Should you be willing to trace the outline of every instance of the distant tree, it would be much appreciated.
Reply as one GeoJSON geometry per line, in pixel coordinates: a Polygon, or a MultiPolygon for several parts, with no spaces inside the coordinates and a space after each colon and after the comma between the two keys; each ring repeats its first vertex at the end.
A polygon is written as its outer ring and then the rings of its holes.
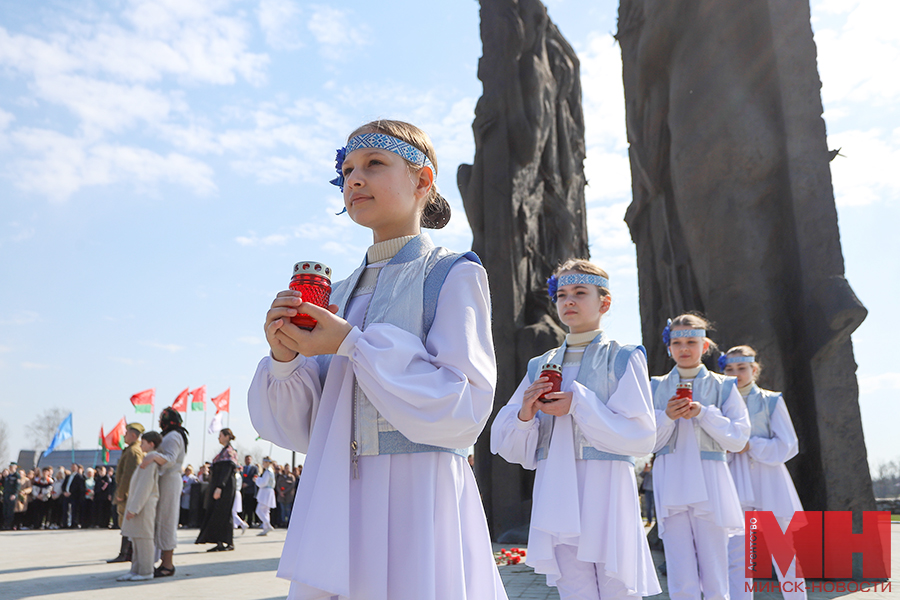
{"type": "Polygon", "coordinates": [[[900,461],[890,461],[885,463],[881,463],[877,468],[875,477],[873,477],[873,490],[876,498],[895,498],[900,497],[900,461]]]}
{"type": "Polygon", "coordinates": [[[9,448],[9,432],[8,427],[5,421],[0,420],[0,465],[5,465],[8,458],[9,448]]]}
{"type": "MultiPolygon", "coordinates": [[[[58,408],[47,409],[36,417],[33,421],[25,427],[26,434],[32,442],[34,450],[43,451],[48,447],[62,421],[67,417],[71,410],[56,407],[58,408]]],[[[71,447],[72,439],[65,441],[64,446],[67,448],[71,447]]],[[[79,445],[76,441],[75,445],[76,449],[79,445]]]]}

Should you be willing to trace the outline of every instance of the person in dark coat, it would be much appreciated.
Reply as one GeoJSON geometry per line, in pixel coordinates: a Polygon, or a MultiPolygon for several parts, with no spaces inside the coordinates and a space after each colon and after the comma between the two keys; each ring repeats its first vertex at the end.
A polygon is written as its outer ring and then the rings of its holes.
{"type": "Polygon", "coordinates": [[[85,478],[81,471],[81,467],[77,463],[72,463],[72,471],[66,478],[63,484],[62,490],[63,504],[63,527],[81,528],[81,514],[86,492],[85,478]]]}
{"type": "Polygon", "coordinates": [[[252,456],[248,454],[245,458],[245,464],[242,469],[242,498],[243,518],[251,527],[258,520],[255,514],[256,504],[256,497],[257,487],[254,479],[259,475],[258,467],[252,463],[252,456]]]}
{"type": "Polygon", "coordinates": [[[3,496],[3,529],[12,529],[13,525],[16,500],[19,490],[18,465],[13,461],[8,469],[4,470],[5,475],[1,483],[3,496]]]}
{"type": "Polygon", "coordinates": [[[207,552],[233,550],[233,537],[234,527],[232,519],[232,508],[236,491],[235,480],[235,471],[239,466],[237,453],[230,443],[236,438],[230,429],[226,428],[219,433],[219,441],[223,447],[217,456],[213,459],[209,485],[207,489],[206,504],[207,509],[203,525],[195,544],[215,543],[217,544],[207,552]]]}

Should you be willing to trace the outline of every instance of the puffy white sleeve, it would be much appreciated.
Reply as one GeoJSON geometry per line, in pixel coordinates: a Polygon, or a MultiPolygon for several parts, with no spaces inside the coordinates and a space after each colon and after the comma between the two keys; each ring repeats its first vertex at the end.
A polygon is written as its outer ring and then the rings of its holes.
{"type": "Polygon", "coordinates": [[[294,360],[285,363],[279,362],[268,356],[260,361],[248,392],[248,408],[252,424],[261,437],[283,447],[307,454],[311,432],[321,397],[321,389],[318,360],[298,355],[294,360]]]}
{"type": "Polygon", "coordinates": [[[729,395],[724,402],[721,409],[713,405],[704,406],[697,418],[700,425],[725,451],[738,452],[744,448],[749,438],[750,428],[749,415],[745,404],[738,391],[736,386],[733,386],[729,395]]]}
{"type": "Polygon", "coordinates": [[[669,400],[667,397],[663,404],[663,409],[655,409],[656,429],[656,438],[653,449],[654,453],[659,451],[667,445],[676,428],[677,423],[666,414],[665,409],[669,400]]]}
{"type": "Polygon", "coordinates": [[[531,384],[527,376],[522,381],[509,401],[497,414],[492,424],[491,431],[491,452],[499,455],[509,462],[519,464],[525,468],[532,470],[536,468],[536,453],[539,437],[539,415],[525,423],[518,418],[518,413],[521,408],[524,392],[531,384]]]}
{"type": "Polygon", "coordinates": [[[474,444],[490,416],[496,379],[496,368],[491,330],[489,287],[486,272],[479,264],[461,259],[451,268],[441,290],[433,323],[424,345],[418,337],[391,324],[377,323],[368,326],[364,332],[354,327],[336,353],[348,357],[357,381],[369,400],[383,417],[413,442],[452,448],[465,448],[474,444]]]}
{"type": "Polygon", "coordinates": [[[657,428],[645,356],[642,352],[636,351],[631,354],[626,370],[607,404],[603,404],[593,391],[576,381],[572,385],[573,396],[571,414],[589,442],[600,451],[643,457],[653,451],[657,428]]]}
{"type": "Polygon", "coordinates": [[[770,420],[770,426],[773,438],[753,437],[749,440],[750,447],[748,452],[751,458],[758,462],[774,466],[781,465],[797,455],[799,449],[797,436],[793,426],[783,398],[779,398],[770,420]]]}

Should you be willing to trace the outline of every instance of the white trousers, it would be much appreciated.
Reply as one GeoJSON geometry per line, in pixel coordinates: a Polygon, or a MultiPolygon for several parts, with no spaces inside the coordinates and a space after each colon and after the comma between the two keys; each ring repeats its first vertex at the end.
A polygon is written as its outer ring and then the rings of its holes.
{"type": "Polygon", "coordinates": [[[601,565],[594,563],[577,560],[577,547],[569,545],[559,545],[554,548],[556,559],[561,573],[556,585],[561,600],[589,600],[640,599],[639,595],[629,594],[625,585],[620,581],[606,576],[601,565]]]}
{"type": "Polygon", "coordinates": [[[696,517],[692,507],[665,518],[663,539],[665,552],[668,589],[671,600],[699,600],[702,594],[706,600],[729,600],[728,571],[728,537],[727,530],[706,519],[696,517]]]}
{"type": "Polygon", "coordinates": [[[133,551],[131,573],[144,576],[154,575],[155,553],[154,538],[129,538],[132,544],[133,551]]]}
{"type": "MultiPolygon", "coordinates": [[[[745,535],[740,535],[729,538],[729,584],[731,600],[753,600],[754,594],[752,590],[753,580],[745,578],[745,535]],[[746,590],[749,584],[750,590],[746,590]]],[[[785,600],[806,600],[807,596],[804,578],[796,578],[796,557],[784,575],[773,559],[773,569],[777,576],[785,600]]],[[[779,519],[783,531],[788,526],[779,519]]]]}
{"type": "Polygon", "coordinates": [[[272,529],[270,518],[270,508],[258,503],[255,512],[260,519],[264,531],[268,531],[272,529]]]}

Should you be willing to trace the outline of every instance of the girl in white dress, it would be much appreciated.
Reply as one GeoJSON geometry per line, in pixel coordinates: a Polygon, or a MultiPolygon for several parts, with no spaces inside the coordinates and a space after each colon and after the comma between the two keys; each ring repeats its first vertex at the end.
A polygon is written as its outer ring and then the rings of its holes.
{"type": "Polygon", "coordinates": [[[345,208],[354,222],[372,230],[374,241],[361,265],[349,278],[334,285],[329,311],[305,302],[297,291],[280,291],[266,316],[265,331],[272,353],[261,361],[248,394],[250,418],[262,438],[307,455],[277,576],[291,580],[290,599],[348,598],[374,600],[420,600],[505,599],[477,486],[465,457],[490,417],[496,373],[491,331],[489,290],[485,271],[473,254],[456,255],[435,246],[420,227],[441,228],[449,218],[449,206],[436,190],[437,161],[428,135],[412,125],[396,121],[376,121],[357,129],[338,153],[336,184],[342,187],[345,208]],[[312,331],[296,328],[289,320],[300,312],[311,315],[318,323],[312,331]]]}
{"type": "Polygon", "coordinates": [[[526,563],[546,575],[548,585],[557,587],[561,599],[589,599],[636,598],[661,593],[642,525],[634,469],[634,459],[652,452],[656,429],[644,347],[624,346],[608,339],[600,328],[601,317],[610,309],[611,299],[607,273],[587,260],[568,260],[547,282],[560,319],[570,330],[563,345],[529,361],[528,373],[506,406],[496,415],[491,432],[492,452],[529,469],[536,469],[526,563]],[[552,384],[540,371],[548,364],[562,367],[561,391],[551,392],[552,384]]]}
{"type": "Polygon", "coordinates": [[[275,477],[272,467],[272,460],[268,457],[264,457],[262,461],[262,475],[256,476],[254,480],[257,486],[256,498],[257,502],[257,506],[255,511],[261,522],[262,531],[257,535],[265,537],[272,528],[270,517],[270,510],[276,506],[275,497],[275,477]]]}
{"type": "MultiPolygon", "coordinates": [[[[782,530],[786,530],[795,512],[803,510],[795,488],[785,463],[798,454],[799,442],[781,393],[761,389],[755,384],[761,370],[756,351],[748,345],[734,346],[719,359],[719,365],[727,375],[736,377],[738,389],[748,408],[751,426],[750,439],[741,452],[728,454],[729,464],[743,511],[772,511],[782,530]]],[[[731,600],[753,600],[752,579],[745,579],[745,535],[736,535],[729,539],[729,572],[731,600]]],[[[793,563],[785,574],[773,563],[785,600],[805,600],[807,596],[804,579],[796,577],[796,563],[793,563]]]]}
{"type": "Polygon", "coordinates": [[[663,333],[663,339],[676,366],[668,375],[652,378],[652,384],[657,427],[653,476],[657,521],[665,552],[669,596],[674,600],[699,600],[702,594],[708,600],[727,600],[729,596],[728,575],[728,536],[743,532],[743,515],[733,480],[726,461],[726,451],[735,452],[742,450],[749,439],[750,424],[746,407],[737,389],[735,379],[708,371],[700,361],[713,344],[706,334],[711,327],[707,319],[695,314],[684,314],[669,322],[663,333]],[[691,398],[678,391],[678,385],[692,383],[691,398]]]}

